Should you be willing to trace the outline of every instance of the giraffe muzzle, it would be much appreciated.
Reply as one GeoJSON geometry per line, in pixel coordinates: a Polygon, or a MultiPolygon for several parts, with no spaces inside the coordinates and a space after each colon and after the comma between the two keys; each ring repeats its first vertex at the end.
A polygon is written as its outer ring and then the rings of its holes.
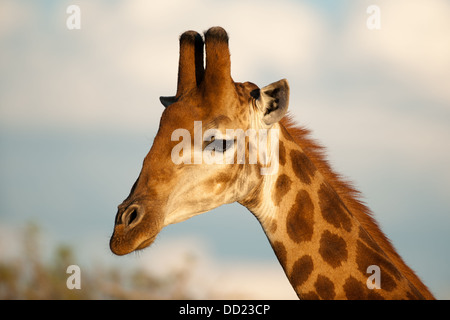
{"type": "Polygon", "coordinates": [[[125,208],[119,206],[118,212],[116,217],[113,235],[110,240],[110,248],[113,253],[117,255],[124,255],[133,252],[133,251],[143,249],[150,245],[155,239],[160,230],[158,222],[154,220],[152,222],[150,217],[146,217],[145,213],[146,211],[145,206],[134,203],[125,208]]]}

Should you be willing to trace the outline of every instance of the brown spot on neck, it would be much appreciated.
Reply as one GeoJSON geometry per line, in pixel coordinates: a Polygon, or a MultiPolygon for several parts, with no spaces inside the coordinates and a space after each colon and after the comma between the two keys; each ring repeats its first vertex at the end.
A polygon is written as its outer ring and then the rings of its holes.
{"type": "Polygon", "coordinates": [[[293,149],[290,153],[292,163],[292,167],[294,172],[301,182],[307,185],[311,184],[311,180],[314,175],[316,168],[309,158],[308,158],[306,154],[298,150],[293,149]]]}
{"type": "Polygon", "coordinates": [[[299,292],[298,287],[304,284],[311,274],[314,267],[312,258],[308,255],[304,255],[295,262],[290,273],[288,277],[292,285],[297,292],[299,292]]]}
{"type": "Polygon", "coordinates": [[[272,194],[272,199],[274,202],[274,204],[278,206],[283,198],[291,188],[291,179],[285,174],[281,174],[277,179],[277,180],[275,184],[275,189],[273,193],[272,194]]]}
{"type": "Polygon", "coordinates": [[[325,230],[321,235],[319,252],[322,257],[324,261],[334,268],[341,266],[342,262],[347,261],[348,255],[347,249],[347,245],[343,238],[335,234],[334,234],[327,230],[325,230]]]}
{"type": "Polygon", "coordinates": [[[373,290],[369,290],[365,284],[351,276],[347,278],[343,286],[344,291],[347,299],[352,300],[385,300],[380,294],[373,290]]]}
{"type": "Polygon", "coordinates": [[[314,229],[314,206],[310,197],[308,193],[304,190],[300,190],[297,194],[295,201],[287,215],[286,226],[287,232],[289,236],[294,242],[299,243],[305,241],[311,241],[314,229]]]}
{"type": "Polygon", "coordinates": [[[320,297],[322,299],[329,300],[334,299],[336,295],[335,291],[335,287],[333,283],[328,277],[321,275],[319,275],[314,285],[315,288],[317,293],[320,297]]]}
{"type": "Polygon", "coordinates": [[[323,183],[320,188],[318,193],[319,199],[319,203],[322,215],[325,220],[332,225],[337,228],[343,228],[350,233],[352,226],[351,215],[337,194],[327,183],[323,183]]]}

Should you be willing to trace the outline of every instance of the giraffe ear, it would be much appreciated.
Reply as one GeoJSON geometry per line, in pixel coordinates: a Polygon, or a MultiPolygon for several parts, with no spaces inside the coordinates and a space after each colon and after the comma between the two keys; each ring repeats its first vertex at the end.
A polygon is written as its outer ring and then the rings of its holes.
{"type": "Polygon", "coordinates": [[[174,96],[162,96],[158,99],[160,99],[160,101],[164,106],[166,108],[170,105],[176,102],[177,102],[178,99],[174,96]]]}
{"type": "Polygon", "coordinates": [[[256,99],[256,104],[259,110],[262,114],[262,119],[266,125],[271,126],[283,118],[287,110],[289,102],[289,87],[287,79],[282,79],[263,88],[259,90],[259,94],[254,92],[252,94],[256,99]]]}

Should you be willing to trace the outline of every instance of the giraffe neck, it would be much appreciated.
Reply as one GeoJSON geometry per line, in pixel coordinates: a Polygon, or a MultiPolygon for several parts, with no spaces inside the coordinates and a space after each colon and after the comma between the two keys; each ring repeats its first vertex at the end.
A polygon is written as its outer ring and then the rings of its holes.
{"type": "Polygon", "coordinates": [[[302,148],[290,135],[283,126],[280,126],[279,167],[277,174],[265,177],[261,186],[251,195],[241,203],[254,213],[260,222],[293,288],[301,299],[420,299],[426,297],[407,279],[360,222],[355,214],[349,210],[338,192],[322,173],[316,164],[307,156],[302,148]]]}

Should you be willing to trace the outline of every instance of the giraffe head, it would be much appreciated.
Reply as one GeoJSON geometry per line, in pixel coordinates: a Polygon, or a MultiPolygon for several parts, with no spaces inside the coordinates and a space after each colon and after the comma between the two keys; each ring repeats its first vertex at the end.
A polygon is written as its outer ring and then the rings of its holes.
{"type": "Polygon", "coordinates": [[[268,135],[263,140],[260,134],[278,126],[278,121],[286,114],[289,98],[289,87],[286,80],[281,80],[261,89],[249,82],[236,84],[231,77],[231,67],[227,33],[221,27],[213,27],[206,32],[203,39],[197,32],[187,31],[181,35],[177,91],[174,97],[160,97],[165,109],[161,117],[159,129],[149,152],[144,160],[142,169],[129,195],[118,207],[113,234],[110,241],[110,248],[115,254],[122,255],[149,246],[163,227],[211,210],[223,204],[241,201],[261,184],[263,166],[270,165],[268,160],[270,152],[267,148],[271,140],[268,135]],[[206,50],[206,69],[203,65],[203,51],[204,45],[206,50]],[[260,150],[264,144],[265,140],[265,150],[260,150]]]}

